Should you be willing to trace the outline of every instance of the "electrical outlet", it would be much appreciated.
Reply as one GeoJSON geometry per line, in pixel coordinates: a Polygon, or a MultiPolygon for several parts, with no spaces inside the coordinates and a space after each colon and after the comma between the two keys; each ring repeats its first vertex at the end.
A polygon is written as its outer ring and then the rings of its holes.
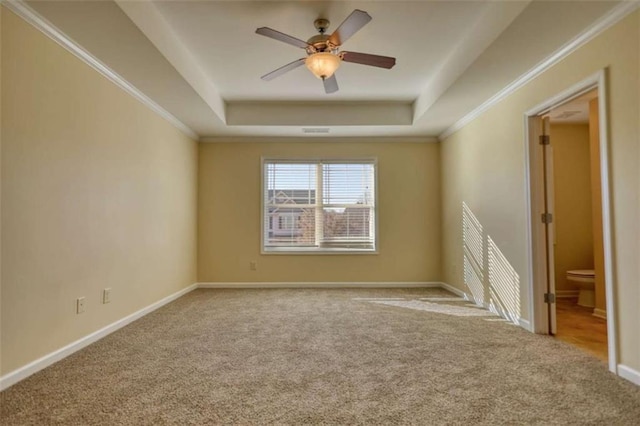
{"type": "Polygon", "coordinates": [[[102,300],[104,305],[105,304],[110,303],[111,299],[111,288],[105,288],[103,291],[103,295],[102,300]]]}
{"type": "Polygon", "coordinates": [[[249,264],[249,269],[254,271],[257,270],[257,262],[255,261],[250,261],[249,264]]]}
{"type": "Polygon", "coordinates": [[[85,297],[79,297],[77,300],[76,306],[77,310],[76,309],[78,315],[84,312],[85,310],[85,297]]]}

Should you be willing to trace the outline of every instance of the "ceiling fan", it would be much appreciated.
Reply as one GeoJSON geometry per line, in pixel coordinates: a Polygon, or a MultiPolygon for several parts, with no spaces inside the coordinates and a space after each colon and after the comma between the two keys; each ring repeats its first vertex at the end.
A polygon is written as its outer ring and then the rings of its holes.
{"type": "Polygon", "coordinates": [[[342,61],[390,69],[395,65],[396,58],[355,52],[339,51],[342,44],[368,23],[372,18],[367,12],[356,9],[349,15],[331,35],[324,34],[331,23],[326,19],[316,19],[313,25],[320,33],[305,41],[266,27],[257,28],[256,33],[306,50],[307,57],[301,58],[262,76],[262,80],[269,81],[304,64],[317,77],[322,79],[326,93],[332,93],[338,91],[338,84],[334,73],[340,65],[342,61]]]}

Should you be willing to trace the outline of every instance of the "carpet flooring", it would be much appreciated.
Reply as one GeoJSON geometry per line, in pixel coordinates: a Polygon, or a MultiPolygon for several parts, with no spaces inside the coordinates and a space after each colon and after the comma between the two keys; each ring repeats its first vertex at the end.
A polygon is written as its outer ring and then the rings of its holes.
{"type": "Polygon", "coordinates": [[[605,364],[596,358],[554,338],[531,334],[439,289],[303,289],[199,290],[192,292],[0,393],[0,424],[5,425],[83,425],[240,424],[439,424],[574,424],[633,425],[640,419],[640,388],[608,372],[605,364]]]}

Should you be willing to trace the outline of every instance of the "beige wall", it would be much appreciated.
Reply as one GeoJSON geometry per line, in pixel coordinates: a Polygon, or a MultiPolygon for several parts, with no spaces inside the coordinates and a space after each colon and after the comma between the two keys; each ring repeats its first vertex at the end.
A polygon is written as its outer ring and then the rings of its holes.
{"type": "Polygon", "coordinates": [[[199,238],[198,277],[200,282],[343,282],[348,281],[403,282],[440,281],[440,212],[439,145],[435,143],[368,142],[332,141],[319,139],[315,142],[295,143],[247,142],[200,144],[199,157],[199,238]],[[363,158],[376,157],[378,161],[379,254],[341,255],[260,255],[261,156],[277,158],[363,158]],[[257,271],[249,270],[249,261],[257,261],[257,271]]]}
{"type": "Polygon", "coordinates": [[[584,269],[594,269],[594,253],[592,219],[591,172],[589,130],[588,124],[552,124],[550,130],[553,150],[555,247],[555,279],[556,289],[560,292],[564,290],[576,290],[577,286],[566,280],[566,274],[567,270],[584,269]]]}
{"type": "Polygon", "coordinates": [[[280,143],[201,144],[199,159],[195,143],[36,30],[0,6],[1,106],[0,158],[1,188],[0,376],[61,347],[196,281],[196,202],[198,197],[198,281],[309,281],[363,281],[445,281],[467,291],[464,260],[479,250],[480,263],[467,269],[469,276],[480,273],[493,288],[491,297],[503,296],[505,306],[517,306],[518,315],[529,319],[527,294],[526,201],[524,174],[523,111],[598,70],[608,66],[614,239],[617,314],[621,362],[640,370],[640,297],[638,256],[640,199],[639,99],[640,95],[640,13],[635,13],[478,118],[441,144],[365,143],[320,140],[312,144],[280,143]],[[323,256],[260,255],[260,156],[334,157],[343,156],[379,158],[380,250],[379,255],[323,256]],[[75,315],[75,298],[86,296],[87,312],[75,315]],[[112,303],[99,304],[103,287],[113,288],[112,303]],[[482,239],[478,250],[469,236],[472,228],[482,239]],[[250,260],[258,261],[258,271],[249,271],[250,260]]]}
{"type": "Polygon", "coordinates": [[[490,237],[506,257],[505,261],[512,266],[518,278],[507,282],[508,288],[514,288],[519,296],[520,313],[524,319],[530,318],[528,294],[527,237],[527,199],[525,174],[524,113],[536,105],[598,71],[607,67],[611,180],[613,215],[614,268],[620,362],[636,370],[640,370],[640,295],[638,259],[638,229],[640,181],[639,105],[640,47],[640,11],[632,14],[508,97],[444,141],[441,147],[441,158],[443,205],[443,271],[446,282],[466,291],[465,278],[460,264],[464,258],[462,223],[462,202],[466,203],[476,216],[485,237],[490,237]]]}
{"type": "Polygon", "coordinates": [[[196,225],[197,145],[153,112],[11,12],[4,10],[2,14],[2,189],[2,313],[1,373],[5,374],[194,283],[196,279],[196,225]],[[106,287],[112,287],[112,303],[101,304],[101,290],[106,287]],[[86,313],[75,314],[76,297],[86,297],[86,313]]]}

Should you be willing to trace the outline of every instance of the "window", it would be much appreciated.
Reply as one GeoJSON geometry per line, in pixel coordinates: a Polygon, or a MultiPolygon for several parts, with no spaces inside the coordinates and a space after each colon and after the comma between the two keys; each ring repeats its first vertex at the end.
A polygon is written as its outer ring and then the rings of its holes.
{"type": "Polygon", "coordinates": [[[374,161],[309,161],[265,160],[263,166],[264,207],[263,212],[263,252],[372,252],[376,250],[375,180],[376,166],[374,161]]]}
{"type": "MultiPolygon", "coordinates": [[[[294,223],[293,223],[296,218],[294,215],[284,214],[286,215],[280,216],[278,217],[279,225],[279,229],[284,230],[288,230],[290,231],[294,229],[294,223]]],[[[300,218],[298,215],[298,219],[300,218]]]]}

